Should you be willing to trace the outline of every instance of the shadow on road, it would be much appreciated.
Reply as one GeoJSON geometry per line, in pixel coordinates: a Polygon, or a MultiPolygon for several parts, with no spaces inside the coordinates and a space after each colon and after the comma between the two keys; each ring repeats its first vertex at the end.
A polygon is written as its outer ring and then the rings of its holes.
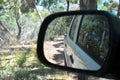
{"type": "Polygon", "coordinates": [[[56,54],[53,56],[53,60],[54,60],[58,63],[56,64],[61,64],[59,65],[64,64],[64,54],[63,56],[64,52],[65,51],[57,50],[60,54],[56,54]]]}
{"type": "Polygon", "coordinates": [[[55,40],[55,42],[65,41],[63,40],[65,39],[59,39],[55,40]]]}
{"type": "Polygon", "coordinates": [[[65,44],[62,42],[54,44],[53,45],[54,47],[59,48],[63,46],[65,44]]]}

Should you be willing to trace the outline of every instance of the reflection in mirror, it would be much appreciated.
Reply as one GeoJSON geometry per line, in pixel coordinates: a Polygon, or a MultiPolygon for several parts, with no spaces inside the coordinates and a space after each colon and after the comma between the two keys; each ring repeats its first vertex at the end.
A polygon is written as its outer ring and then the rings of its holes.
{"type": "Polygon", "coordinates": [[[63,16],[65,17],[61,17],[57,18],[50,23],[46,32],[44,44],[44,52],[45,56],[50,63],[51,61],[51,63],[60,65],[65,66],[64,50],[64,34],[65,36],[67,32],[67,28],[68,29],[71,22],[73,16],[63,16]]]}
{"type": "Polygon", "coordinates": [[[49,62],[57,65],[69,67],[78,69],[89,70],[99,70],[104,62],[106,58],[108,52],[109,46],[109,23],[107,17],[102,15],[72,15],[74,16],[69,16],[59,17],[55,19],[50,23],[46,32],[44,44],[44,53],[46,58],[49,62]]]}

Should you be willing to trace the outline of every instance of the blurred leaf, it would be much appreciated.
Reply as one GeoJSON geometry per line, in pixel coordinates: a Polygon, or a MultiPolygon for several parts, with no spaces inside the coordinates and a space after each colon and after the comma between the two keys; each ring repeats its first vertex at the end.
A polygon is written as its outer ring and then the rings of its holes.
{"type": "Polygon", "coordinates": [[[103,10],[107,10],[107,7],[103,6],[102,9],[103,10]]]}
{"type": "Polygon", "coordinates": [[[98,5],[99,4],[102,4],[102,0],[97,0],[98,5]]]}
{"type": "Polygon", "coordinates": [[[70,2],[75,3],[77,3],[77,0],[70,0],[70,2]]]}
{"type": "Polygon", "coordinates": [[[4,1],[5,0],[0,0],[0,4],[2,4],[4,1]]]}
{"type": "Polygon", "coordinates": [[[113,2],[111,6],[112,8],[116,8],[118,5],[118,3],[117,2],[113,2]]]}
{"type": "Polygon", "coordinates": [[[22,4],[20,8],[22,13],[25,13],[29,11],[28,6],[24,4],[22,4]]]}

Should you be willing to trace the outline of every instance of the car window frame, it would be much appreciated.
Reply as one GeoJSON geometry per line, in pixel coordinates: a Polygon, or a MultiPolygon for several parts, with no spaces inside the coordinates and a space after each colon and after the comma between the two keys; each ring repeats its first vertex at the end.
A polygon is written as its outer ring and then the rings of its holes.
{"type": "Polygon", "coordinates": [[[79,15],[76,15],[73,18],[71,25],[70,25],[70,30],[69,30],[68,36],[69,36],[70,40],[71,40],[76,43],[76,40],[77,40],[78,29],[79,29],[80,23],[81,23],[82,17],[83,15],[81,15],[79,16],[79,15]],[[75,31],[73,36],[73,39],[71,38],[71,32],[73,28],[73,24],[74,24],[75,19],[79,17],[80,18],[81,17],[81,19],[79,19],[75,28],[74,32],[75,31]],[[78,17],[77,16],[78,16],[78,17]]]}

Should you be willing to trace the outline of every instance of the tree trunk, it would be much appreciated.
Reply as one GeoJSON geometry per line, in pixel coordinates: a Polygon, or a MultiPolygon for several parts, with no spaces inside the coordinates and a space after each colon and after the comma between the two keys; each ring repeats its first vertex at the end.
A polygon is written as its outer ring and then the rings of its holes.
{"type": "Polygon", "coordinates": [[[19,18],[21,17],[20,13],[21,14],[19,10],[20,10],[17,6],[17,4],[18,0],[15,0],[14,5],[15,3],[15,8],[14,6],[15,10],[14,12],[15,16],[16,22],[18,29],[17,39],[19,40],[21,37],[21,27],[19,23],[19,18]]]}
{"type": "Polygon", "coordinates": [[[120,16],[120,0],[119,0],[118,11],[117,16],[120,16]]]}
{"type": "Polygon", "coordinates": [[[17,12],[17,9],[15,13],[16,17],[16,22],[18,29],[17,39],[20,40],[21,36],[21,29],[22,29],[19,23],[19,20],[21,16],[20,12],[17,12]]]}
{"type": "Polygon", "coordinates": [[[83,10],[97,10],[97,0],[80,0],[80,9],[83,10]]]}
{"type": "Polygon", "coordinates": [[[18,32],[17,39],[19,40],[21,37],[21,27],[19,23],[18,19],[16,19],[17,26],[18,28],[18,32]]]}

